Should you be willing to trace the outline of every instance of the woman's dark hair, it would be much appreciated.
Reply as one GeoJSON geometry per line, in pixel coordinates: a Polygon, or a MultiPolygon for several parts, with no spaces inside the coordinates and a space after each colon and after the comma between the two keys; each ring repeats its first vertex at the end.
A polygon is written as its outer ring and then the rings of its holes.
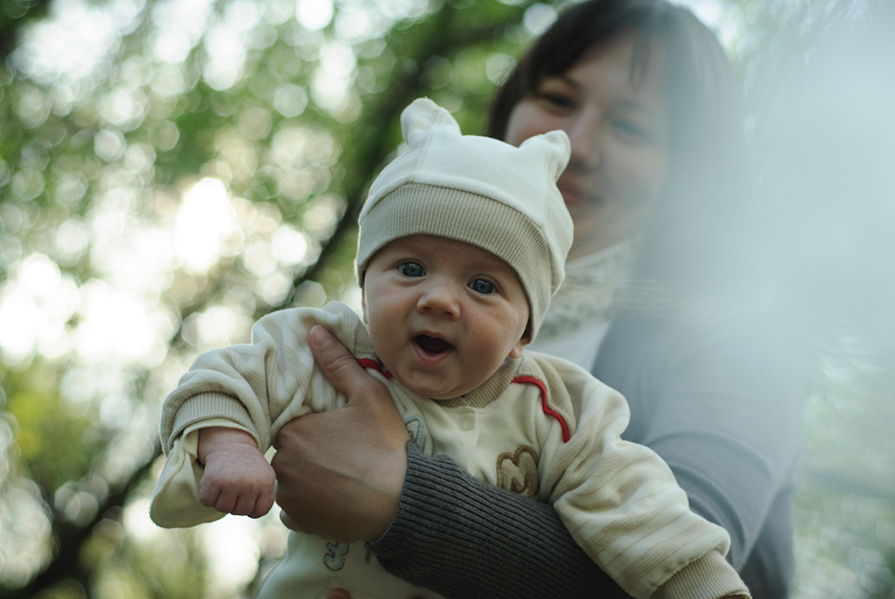
{"type": "Polygon", "coordinates": [[[589,0],[569,7],[526,53],[492,100],[487,135],[503,139],[512,110],[521,100],[534,94],[545,78],[562,75],[597,46],[631,30],[637,34],[637,43],[631,67],[631,77],[643,76],[654,43],[664,52],[664,93],[669,125],[669,178],[648,232],[639,267],[639,278],[678,287],[739,277],[737,254],[748,253],[745,247],[732,247],[729,229],[738,227],[748,209],[746,198],[751,182],[748,174],[740,84],[717,37],[685,7],[673,5],[665,0],[589,0]]]}

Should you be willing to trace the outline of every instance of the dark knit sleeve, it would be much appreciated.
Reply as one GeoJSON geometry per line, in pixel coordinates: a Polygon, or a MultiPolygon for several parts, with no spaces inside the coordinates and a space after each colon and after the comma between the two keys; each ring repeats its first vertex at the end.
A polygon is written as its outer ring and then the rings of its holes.
{"type": "Polygon", "coordinates": [[[406,478],[396,518],[384,536],[369,545],[387,571],[413,584],[433,590],[451,599],[512,597],[518,599],[554,597],[623,598],[628,597],[577,545],[554,510],[550,505],[511,493],[470,477],[444,456],[427,458],[412,441],[408,443],[408,462],[406,478]]]}

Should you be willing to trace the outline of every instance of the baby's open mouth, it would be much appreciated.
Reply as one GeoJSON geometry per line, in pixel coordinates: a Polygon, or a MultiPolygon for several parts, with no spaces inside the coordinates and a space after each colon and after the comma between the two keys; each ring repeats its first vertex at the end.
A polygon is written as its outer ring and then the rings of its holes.
{"type": "Polygon", "coordinates": [[[453,347],[450,343],[442,339],[428,336],[429,335],[417,335],[414,339],[421,349],[428,354],[435,355],[442,353],[453,347]]]}

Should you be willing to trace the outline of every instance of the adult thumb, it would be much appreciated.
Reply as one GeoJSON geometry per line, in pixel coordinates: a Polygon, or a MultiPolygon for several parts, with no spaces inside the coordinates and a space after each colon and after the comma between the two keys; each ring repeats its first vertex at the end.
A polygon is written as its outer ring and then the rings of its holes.
{"type": "Polygon", "coordinates": [[[345,395],[349,402],[353,399],[384,392],[384,385],[361,367],[355,358],[333,334],[321,325],[315,325],[308,333],[308,342],[316,363],[324,377],[341,393],[345,395]]]}

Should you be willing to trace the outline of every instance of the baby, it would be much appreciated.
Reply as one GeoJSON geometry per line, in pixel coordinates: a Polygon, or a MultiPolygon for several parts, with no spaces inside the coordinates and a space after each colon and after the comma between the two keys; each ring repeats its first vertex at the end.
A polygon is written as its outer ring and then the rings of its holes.
{"type": "MultiPolygon", "coordinates": [[[[462,135],[451,114],[425,99],[412,103],[401,116],[407,150],[380,173],[361,212],[357,272],[363,292],[363,321],[346,305],[334,302],[321,309],[285,309],[262,318],[253,328],[253,343],[202,353],[166,400],[160,428],[168,460],[156,488],[150,516],[162,527],[190,526],[234,513],[262,516],[273,504],[274,472],[263,456],[285,422],[310,412],[333,410],[345,402],[318,370],[306,341],[309,330],[318,323],[331,330],[364,367],[387,384],[411,437],[427,455],[446,454],[471,475],[508,490],[552,503],[580,546],[632,596],[701,599],[750,595],[724,556],[730,544],[728,532],[692,513],[668,466],[648,448],[620,440],[630,417],[625,399],[578,367],[558,358],[522,350],[536,335],[552,296],[564,278],[564,262],[572,240],[572,223],[555,183],[569,159],[569,140],[560,130],[531,138],[517,148],[493,139],[462,135]]],[[[438,597],[386,573],[362,544],[331,543],[313,536],[291,531],[286,555],[263,584],[259,598],[322,597],[334,587],[349,590],[354,598],[438,597]]]]}

